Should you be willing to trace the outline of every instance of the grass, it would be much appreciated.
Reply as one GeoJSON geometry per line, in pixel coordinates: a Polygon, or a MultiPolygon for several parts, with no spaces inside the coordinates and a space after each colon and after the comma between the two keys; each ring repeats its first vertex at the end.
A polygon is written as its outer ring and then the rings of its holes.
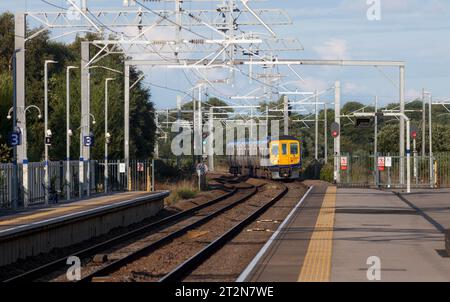
{"type": "Polygon", "coordinates": [[[196,181],[183,180],[175,183],[171,183],[167,182],[159,185],[157,189],[168,190],[171,192],[169,196],[166,200],[169,205],[173,204],[181,200],[185,200],[195,198],[199,192],[197,188],[197,184],[196,181]]]}

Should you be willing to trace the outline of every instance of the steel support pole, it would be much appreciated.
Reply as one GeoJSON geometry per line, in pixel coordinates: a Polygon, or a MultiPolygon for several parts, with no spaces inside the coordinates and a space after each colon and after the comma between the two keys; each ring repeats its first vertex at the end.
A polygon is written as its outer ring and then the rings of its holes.
{"type": "MultiPolygon", "coordinates": [[[[340,133],[338,137],[334,138],[334,175],[335,181],[336,183],[340,183],[340,166],[339,168],[340,162],[340,137],[342,134],[342,129],[340,129],[340,133]]],[[[340,127],[340,117],[341,113],[340,109],[341,97],[341,82],[336,80],[335,85],[335,121],[340,127]]]]}
{"type": "MultiPolygon", "coordinates": [[[[14,55],[15,59],[15,79],[16,103],[16,126],[20,128],[22,132],[26,131],[26,116],[25,109],[26,105],[25,92],[25,47],[26,25],[26,15],[23,13],[15,13],[15,50],[14,55]]],[[[26,137],[23,137],[22,144],[17,147],[17,159],[20,164],[25,160],[27,160],[27,142],[26,137]]]]}
{"type": "MultiPolygon", "coordinates": [[[[182,118],[181,105],[181,96],[177,96],[177,120],[178,124],[180,122],[182,118]]],[[[177,164],[177,168],[180,169],[181,169],[181,159],[179,155],[177,155],[176,158],[177,164]]],[[[179,127],[178,135],[181,135],[182,131],[179,127]]],[[[178,0],[177,3],[179,2],[178,0]]]]}
{"type": "Polygon", "coordinates": [[[202,88],[200,85],[199,92],[199,96],[197,110],[198,108],[198,133],[200,141],[200,147],[199,151],[201,152],[201,158],[199,159],[203,159],[203,153],[204,155],[203,148],[203,124],[202,109],[202,105],[203,93],[202,88]]]}
{"type": "MultiPolygon", "coordinates": [[[[407,178],[407,192],[408,194],[411,193],[411,152],[410,139],[410,135],[407,135],[406,146],[407,159],[406,163],[407,167],[406,166],[407,178]]],[[[410,133],[410,121],[408,118],[406,121],[406,127],[407,133],[410,133]]]]}
{"type": "Polygon", "coordinates": [[[17,164],[22,162],[23,176],[23,188],[24,206],[28,207],[28,168],[27,149],[26,114],[25,109],[26,105],[25,86],[25,49],[26,27],[26,16],[23,12],[15,13],[15,49],[13,54],[14,82],[14,86],[13,127],[18,127],[22,133],[22,144],[14,148],[14,156],[13,160],[14,168],[13,194],[12,199],[12,205],[13,209],[18,207],[19,189],[17,164]]]}
{"type": "Polygon", "coordinates": [[[422,159],[426,154],[426,108],[425,93],[425,89],[422,89],[422,159]]]}
{"type": "Polygon", "coordinates": [[[128,186],[128,190],[131,191],[131,182],[128,181],[129,177],[129,164],[130,156],[129,152],[130,136],[130,65],[125,63],[124,78],[124,151],[125,171],[125,175],[127,180],[128,186]]]}
{"type": "Polygon", "coordinates": [[[418,169],[417,152],[417,144],[416,139],[413,139],[413,166],[414,168],[413,173],[415,180],[416,186],[418,183],[418,169]]]}
{"type": "Polygon", "coordinates": [[[375,99],[375,114],[374,121],[375,119],[374,128],[374,179],[374,183],[377,188],[379,185],[379,171],[377,167],[378,159],[378,114],[377,116],[378,110],[378,96],[376,96],[375,99]]]}
{"type": "Polygon", "coordinates": [[[432,126],[432,97],[430,93],[429,98],[429,118],[428,116],[429,122],[429,168],[430,176],[429,174],[430,182],[430,187],[434,189],[434,172],[433,155],[432,126]]]}
{"type": "Polygon", "coordinates": [[[104,193],[107,194],[108,192],[108,140],[108,85],[109,79],[105,79],[105,107],[104,112],[105,116],[104,129],[105,140],[104,145],[104,193]]]}
{"type": "Polygon", "coordinates": [[[328,162],[328,129],[327,110],[327,105],[328,104],[324,103],[324,160],[326,165],[328,162]]]}
{"type": "Polygon", "coordinates": [[[284,107],[283,111],[284,119],[284,135],[289,135],[289,111],[288,113],[289,107],[289,100],[287,96],[284,96],[284,107]]]}
{"type": "Polygon", "coordinates": [[[315,159],[317,162],[318,158],[318,137],[319,131],[318,126],[319,120],[318,99],[319,98],[317,89],[316,91],[315,89],[315,159]]]}
{"type": "Polygon", "coordinates": [[[213,145],[214,137],[213,130],[214,112],[214,108],[212,107],[210,107],[209,112],[209,128],[208,147],[208,161],[209,169],[212,173],[214,170],[214,150],[213,145]]]}
{"type": "MultiPolygon", "coordinates": [[[[48,65],[52,61],[45,61],[44,68],[44,141],[46,137],[52,137],[49,135],[48,120],[48,65]]],[[[49,146],[45,140],[44,142],[44,183],[45,195],[44,197],[45,201],[45,205],[49,205],[49,188],[50,184],[49,179],[49,146]]]]}
{"type": "Polygon", "coordinates": [[[73,66],[69,66],[66,70],[66,170],[65,177],[66,199],[69,201],[71,198],[71,190],[70,163],[71,157],[70,152],[71,138],[72,132],[71,134],[70,115],[70,70],[77,68],[73,66]]]}
{"type": "Polygon", "coordinates": [[[151,191],[154,192],[155,190],[155,161],[153,158],[151,162],[152,167],[151,174],[151,191]]]}
{"type": "Polygon", "coordinates": [[[202,125],[202,118],[201,114],[202,110],[201,108],[202,104],[202,89],[201,85],[199,85],[198,90],[198,98],[197,100],[193,99],[194,107],[194,123],[193,127],[194,131],[194,156],[201,160],[202,159],[203,151],[202,125]]]}
{"type": "Polygon", "coordinates": [[[399,147],[400,163],[400,167],[399,171],[400,175],[400,184],[403,185],[405,184],[405,164],[404,160],[405,152],[405,121],[404,117],[405,111],[405,66],[399,66],[399,84],[400,82],[399,88],[400,108],[400,112],[402,115],[400,118],[400,142],[399,147]]]}
{"type": "Polygon", "coordinates": [[[90,135],[90,106],[89,91],[90,87],[89,78],[89,66],[87,66],[89,62],[89,42],[81,42],[81,120],[80,143],[80,152],[79,181],[81,189],[79,198],[82,198],[84,194],[86,189],[88,189],[86,193],[89,197],[90,190],[89,185],[89,171],[85,172],[85,164],[87,163],[89,168],[90,152],[90,147],[84,145],[84,137],[90,135]]]}
{"type": "MultiPolygon", "coordinates": [[[[18,206],[18,184],[17,153],[17,146],[13,146],[13,171],[12,187],[10,192],[11,200],[11,206],[13,210],[16,210],[18,206]]],[[[15,67],[16,63],[16,59],[15,58],[16,54],[14,51],[13,56],[13,80],[14,84],[13,91],[13,131],[16,130],[17,124],[17,107],[16,86],[16,71],[15,67]]],[[[25,202],[25,208],[27,205],[25,202]]]]}

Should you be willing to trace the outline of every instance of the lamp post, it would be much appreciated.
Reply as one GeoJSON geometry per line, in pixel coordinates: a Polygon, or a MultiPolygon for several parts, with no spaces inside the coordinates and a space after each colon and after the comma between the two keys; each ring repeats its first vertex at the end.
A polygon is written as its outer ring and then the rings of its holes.
{"type": "Polygon", "coordinates": [[[75,66],[68,66],[66,70],[66,172],[65,176],[66,180],[66,199],[69,201],[71,198],[71,193],[70,186],[71,188],[70,169],[70,151],[71,137],[73,133],[70,127],[70,70],[79,68],[75,66]]]}
{"type": "Polygon", "coordinates": [[[44,170],[45,174],[44,178],[45,194],[45,205],[48,205],[49,198],[48,193],[49,195],[49,157],[48,151],[49,143],[46,138],[51,138],[52,134],[50,129],[48,129],[48,64],[55,64],[58,62],[51,60],[46,60],[44,66],[44,125],[45,137],[45,151],[44,170]]]}
{"type": "Polygon", "coordinates": [[[106,195],[108,192],[108,176],[109,178],[108,171],[108,143],[109,145],[111,135],[108,131],[108,85],[109,81],[113,81],[116,79],[112,78],[107,78],[105,81],[105,136],[104,151],[105,155],[104,162],[104,190],[106,195]]]}
{"type": "MultiPolygon", "coordinates": [[[[80,181],[80,184],[83,184],[87,183],[88,189],[87,194],[89,197],[90,193],[91,180],[90,173],[90,156],[86,156],[86,158],[83,158],[83,156],[80,156],[80,170],[83,170],[83,173],[80,173],[79,177],[80,181]],[[88,165],[86,171],[86,176],[88,177],[85,177],[84,172],[84,162],[86,161],[88,165]]],[[[92,69],[102,69],[119,74],[123,74],[123,72],[115,69],[104,66],[99,65],[96,65],[88,67],[89,72],[92,69]]],[[[83,116],[81,119],[83,125],[85,125],[84,127],[83,135],[89,135],[89,126],[88,128],[89,122],[87,121],[83,121],[83,118],[87,116],[87,112],[89,112],[89,110],[87,110],[87,111],[83,116]]],[[[88,83],[90,83],[90,74],[88,71],[88,83]]],[[[82,140],[80,140],[80,146],[83,150],[82,144],[83,146],[83,144],[82,140]]],[[[88,152],[85,155],[91,154],[88,152]]],[[[95,118],[94,120],[94,125],[95,123],[95,118]]],[[[89,91],[88,94],[89,96],[89,91]]],[[[84,153],[79,153],[82,154],[84,153]]]]}
{"type": "MultiPolygon", "coordinates": [[[[25,112],[26,112],[31,109],[36,109],[38,112],[38,119],[41,119],[42,117],[40,108],[35,105],[31,105],[25,108],[25,112]]],[[[15,108],[11,107],[8,112],[7,119],[10,120],[12,119],[12,116],[14,109],[15,108]]]]}
{"type": "Polygon", "coordinates": [[[429,97],[429,101],[428,106],[429,104],[429,110],[428,115],[429,113],[429,168],[430,188],[434,188],[434,175],[433,154],[433,149],[432,122],[432,96],[430,92],[425,92],[429,97]]]}

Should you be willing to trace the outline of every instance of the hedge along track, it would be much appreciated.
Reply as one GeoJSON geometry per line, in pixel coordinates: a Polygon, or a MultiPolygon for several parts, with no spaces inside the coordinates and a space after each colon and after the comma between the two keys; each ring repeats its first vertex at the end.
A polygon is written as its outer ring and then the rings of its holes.
{"type": "MultiPolygon", "coordinates": [[[[112,248],[125,242],[130,241],[137,237],[163,229],[168,228],[193,216],[198,212],[205,210],[231,198],[246,186],[242,186],[234,185],[240,181],[238,180],[232,180],[233,184],[228,184],[226,178],[220,182],[227,193],[198,206],[162,219],[158,221],[147,224],[136,229],[117,236],[79,251],[45,264],[21,274],[2,281],[5,282],[28,282],[38,280],[56,272],[65,270],[67,267],[66,261],[69,256],[75,256],[83,260],[90,258],[101,252],[112,248]]],[[[254,188],[249,186],[248,188],[254,188]]]]}
{"type": "Polygon", "coordinates": [[[263,185],[252,188],[245,196],[221,210],[206,217],[202,223],[189,226],[175,234],[170,234],[165,238],[161,238],[161,242],[154,242],[130,255],[125,259],[121,259],[85,277],[82,281],[119,281],[128,280],[137,274],[137,278],[144,277],[145,281],[177,281],[194,269],[227,242],[239,233],[244,228],[256,219],[288,192],[288,188],[284,185],[277,183],[282,186],[275,197],[270,196],[270,200],[262,202],[260,198],[253,202],[243,203],[254,196],[263,185]],[[201,234],[211,232],[200,241],[194,236],[192,241],[189,235],[197,233],[201,234]],[[172,271],[166,272],[171,267],[176,268],[172,271]]]}
{"type": "Polygon", "coordinates": [[[123,267],[140,259],[165,246],[174,240],[203,225],[217,217],[223,213],[235,207],[249,199],[258,192],[257,186],[239,184],[236,189],[238,191],[233,195],[223,200],[216,205],[216,209],[199,217],[195,217],[192,222],[168,233],[155,241],[151,241],[140,247],[126,254],[127,255],[101,267],[93,272],[83,277],[80,281],[85,282],[96,281],[96,278],[101,278],[109,275],[123,267]]]}

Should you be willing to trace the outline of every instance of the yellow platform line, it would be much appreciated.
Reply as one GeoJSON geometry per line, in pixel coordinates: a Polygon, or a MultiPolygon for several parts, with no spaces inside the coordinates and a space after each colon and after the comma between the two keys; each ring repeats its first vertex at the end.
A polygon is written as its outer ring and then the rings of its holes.
{"type": "Polygon", "coordinates": [[[330,282],[333,236],[334,219],[335,213],[336,195],[337,187],[328,187],[311,239],[308,248],[301,271],[298,278],[298,282],[330,282]]]}
{"type": "Polygon", "coordinates": [[[79,204],[74,205],[70,206],[64,206],[53,208],[46,209],[37,213],[29,214],[0,221],[0,226],[11,225],[16,225],[38,219],[48,217],[56,217],[66,213],[75,212],[75,210],[80,210],[87,207],[93,207],[102,205],[111,204],[115,201],[122,199],[130,194],[125,195],[115,196],[110,196],[107,198],[101,198],[98,200],[90,200],[80,201],[79,204]]]}

